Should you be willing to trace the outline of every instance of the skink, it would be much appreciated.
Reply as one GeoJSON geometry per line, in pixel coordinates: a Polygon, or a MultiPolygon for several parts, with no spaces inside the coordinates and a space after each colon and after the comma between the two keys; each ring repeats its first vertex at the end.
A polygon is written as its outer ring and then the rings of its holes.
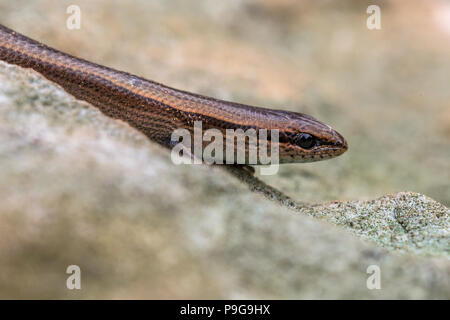
{"type": "Polygon", "coordinates": [[[345,152],[349,146],[343,136],[329,126],[306,114],[258,107],[220,100],[172,88],[125,72],[119,71],[84,60],[59,51],[24,36],[0,24],[0,60],[26,68],[30,68],[38,72],[48,79],[58,84],[66,91],[78,99],[86,101],[98,108],[107,116],[124,121],[143,133],[152,140],[166,147],[172,148],[171,134],[175,129],[182,128],[193,131],[194,121],[201,121],[203,130],[214,128],[223,132],[227,129],[263,129],[279,131],[279,163],[308,162],[332,158],[345,152]]]}

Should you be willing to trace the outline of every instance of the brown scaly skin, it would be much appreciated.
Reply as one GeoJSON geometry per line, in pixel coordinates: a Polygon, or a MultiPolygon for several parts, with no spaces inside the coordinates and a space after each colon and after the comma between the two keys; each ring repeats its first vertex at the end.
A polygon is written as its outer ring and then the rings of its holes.
{"type": "Polygon", "coordinates": [[[26,68],[34,69],[48,79],[58,84],[66,91],[78,99],[89,102],[110,117],[123,120],[142,132],[151,139],[169,148],[173,146],[170,140],[172,132],[178,128],[185,128],[192,131],[194,121],[202,121],[203,130],[215,128],[225,133],[225,129],[278,129],[280,144],[279,151],[280,163],[307,162],[322,160],[337,156],[347,151],[347,142],[341,135],[330,127],[305,114],[250,106],[216,99],[171,88],[122,71],[117,71],[61,52],[26,37],[0,25],[0,60],[26,68]],[[302,132],[313,136],[314,146],[309,149],[299,146],[299,136],[302,132]]]}

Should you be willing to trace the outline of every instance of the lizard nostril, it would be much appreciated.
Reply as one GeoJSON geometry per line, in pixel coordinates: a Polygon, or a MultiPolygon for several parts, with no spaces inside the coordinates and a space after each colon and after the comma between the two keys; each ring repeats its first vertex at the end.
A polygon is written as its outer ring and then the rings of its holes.
{"type": "Polygon", "coordinates": [[[346,150],[348,149],[348,144],[344,137],[340,135],[339,135],[341,139],[340,139],[339,143],[342,148],[346,150]]]}
{"type": "Polygon", "coordinates": [[[334,145],[340,147],[347,150],[348,146],[346,139],[339,133],[335,131],[335,135],[334,138],[335,140],[334,145]]]}

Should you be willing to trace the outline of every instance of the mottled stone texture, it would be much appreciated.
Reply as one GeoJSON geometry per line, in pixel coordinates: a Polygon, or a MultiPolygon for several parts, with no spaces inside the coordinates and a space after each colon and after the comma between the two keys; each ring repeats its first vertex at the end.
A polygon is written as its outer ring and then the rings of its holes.
{"type": "Polygon", "coordinates": [[[198,166],[175,166],[170,161],[169,153],[123,123],[108,119],[89,105],[77,101],[38,75],[0,62],[0,235],[0,298],[400,298],[449,298],[448,224],[450,210],[425,196],[414,193],[398,193],[370,201],[333,202],[315,206],[304,205],[289,199],[255,179],[237,179],[221,168],[198,166]],[[66,267],[73,264],[80,266],[82,273],[82,290],[66,290],[66,267]],[[375,264],[381,269],[381,290],[367,290],[367,267],[375,264]]]}

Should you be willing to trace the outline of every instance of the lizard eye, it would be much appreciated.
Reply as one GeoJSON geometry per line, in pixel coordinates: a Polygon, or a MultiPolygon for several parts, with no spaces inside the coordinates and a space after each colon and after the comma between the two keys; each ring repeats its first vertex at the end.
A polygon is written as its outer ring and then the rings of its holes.
{"type": "Polygon", "coordinates": [[[316,145],[316,138],[313,136],[307,133],[301,133],[298,137],[297,142],[296,140],[297,145],[304,149],[310,149],[316,145]]]}

